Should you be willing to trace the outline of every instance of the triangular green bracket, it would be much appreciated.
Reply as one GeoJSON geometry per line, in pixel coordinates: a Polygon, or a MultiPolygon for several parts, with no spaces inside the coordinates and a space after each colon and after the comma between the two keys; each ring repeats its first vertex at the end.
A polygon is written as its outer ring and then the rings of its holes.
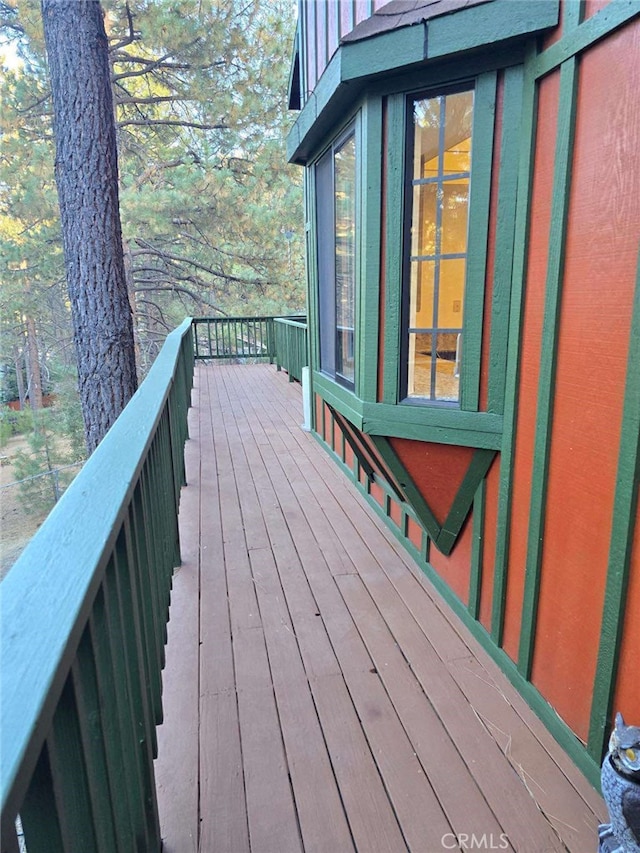
{"type": "Polygon", "coordinates": [[[478,487],[488,471],[497,451],[492,449],[476,449],[446,518],[442,524],[438,522],[427,501],[396,454],[386,437],[370,435],[370,438],[399,485],[407,502],[412,508],[437,549],[447,557],[452,551],[472,504],[478,487]]]}

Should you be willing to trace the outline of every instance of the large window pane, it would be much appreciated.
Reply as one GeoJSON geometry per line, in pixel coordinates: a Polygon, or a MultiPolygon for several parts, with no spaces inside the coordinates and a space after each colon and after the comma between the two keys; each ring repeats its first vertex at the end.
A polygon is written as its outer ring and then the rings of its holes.
{"type": "Polygon", "coordinates": [[[463,179],[458,182],[447,181],[442,186],[441,254],[465,254],[467,246],[468,194],[468,179],[463,179]]]}
{"type": "Polygon", "coordinates": [[[411,285],[412,289],[411,302],[411,311],[409,325],[411,329],[424,328],[431,328],[433,324],[435,261],[414,261],[411,265],[411,285]]]}
{"type": "Polygon", "coordinates": [[[436,252],[436,215],[438,203],[438,187],[436,183],[431,183],[414,186],[413,204],[415,213],[415,225],[412,229],[412,243],[411,252],[412,256],[433,256],[436,252]]]}
{"type": "Polygon", "coordinates": [[[318,302],[320,343],[320,369],[330,375],[335,374],[335,264],[333,238],[334,226],[334,203],[332,157],[330,150],[316,164],[316,180],[317,202],[316,214],[318,234],[317,247],[318,280],[319,284],[318,302]]]}
{"type": "Polygon", "coordinates": [[[355,186],[356,179],[355,146],[355,139],[352,134],[334,153],[335,182],[335,248],[336,272],[336,372],[349,382],[353,382],[355,374],[354,367],[355,273],[355,215],[356,209],[355,186]]]}
{"type": "Polygon", "coordinates": [[[449,403],[459,402],[459,386],[465,294],[469,191],[472,143],[473,90],[415,99],[411,102],[413,119],[413,152],[408,161],[412,169],[411,179],[410,258],[407,268],[405,319],[407,339],[406,392],[408,396],[449,403]]]}
{"type": "Polygon", "coordinates": [[[442,259],[439,268],[438,297],[437,304],[438,328],[462,330],[462,320],[464,304],[464,288],[466,261],[462,259],[442,259]]]}
{"type": "Polygon", "coordinates": [[[409,348],[410,352],[409,365],[409,396],[429,397],[432,383],[431,373],[432,355],[432,335],[425,333],[410,333],[409,338],[409,348]]]}

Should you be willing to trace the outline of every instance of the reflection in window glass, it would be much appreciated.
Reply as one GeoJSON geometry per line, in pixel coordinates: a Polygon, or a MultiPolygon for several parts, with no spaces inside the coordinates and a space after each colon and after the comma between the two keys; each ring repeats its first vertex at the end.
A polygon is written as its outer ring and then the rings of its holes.
{"type": "Polygon", "coordinates": [[[473,90],[413,100],[413,131],[411,231],[408,294],[408,330],[407,395],[434,401],[459,403],[459,381],[462,353],[462,339],[467,248],[467,235],[473,104],[473,90]]]}
{"type": "Polygon", "coordinates": [[[355,140],[353,134],[334,152],[335,232],[335,240],[336,280],[335,284],[336,306],[336,373],[349,382],[354,382],[355,259],[355,183],[356,179],[355,140]]]}

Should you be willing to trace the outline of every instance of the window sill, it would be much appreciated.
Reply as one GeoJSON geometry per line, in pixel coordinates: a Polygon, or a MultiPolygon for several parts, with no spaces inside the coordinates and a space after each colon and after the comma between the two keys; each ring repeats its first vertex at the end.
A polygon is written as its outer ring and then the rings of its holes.
{"type": "Polygon", "coordinates": [[[363,403],[362,428],[366,434],[380,435],[488,449],[499,449],[501,445],[503,422],[502,415],[483,412],[468,412],[449,406],[405,404],[394,405],[381,403],[363,403]]]}
{"type": "Polygon", "coordinates": [[[461,411],[458,407],[408,404],[392,404],[364,402],[351,391],[323,373],[313,371],[313,390],[364,434],[403,438],[462,446],[497,450],[501,447],[503,423],[503,417],[494,413],[461,411]]]}

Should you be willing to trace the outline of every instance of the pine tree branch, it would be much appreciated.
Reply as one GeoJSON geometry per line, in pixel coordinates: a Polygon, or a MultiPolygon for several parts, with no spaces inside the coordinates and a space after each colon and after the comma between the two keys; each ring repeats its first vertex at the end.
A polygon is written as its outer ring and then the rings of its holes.
{"type": "MultiPolygon", "coordinates": [[[[171,62],[168,61],[175,55],[174,52],[167,53],[155,60],[151,60],[145,57],[136,56],[120,51],[114,51],[113,60],[119,63],[134,63],[145,67],[140,70],[125,72],[113,75],[112,79],[115,81],[129,77],[140,76],[148,73],[156,69],[181,70],[188,70],[193,66],[189,63],[171,62]]],[[[192,42],[186,45],[182,50],[187,50],[198,42],[201,38],[197,38],[192,42]]]]}
{"type": "Polygon", "coordinates": [[[146,126],[144,127],[161,126],[188,127],[203,130],[220,130],[229,129],[229,125],[223,124],[211,125],[202,123],[190,122],[181,120],[159,119],[132,119],[118,122],[118,127],[133,126],[146,126]]]}
{"type": "Polygon", "coordinates": [[[140,39],[140,36],[135,33],[133,22],[133,18],[128,1],[125,5],[128,25],[128,35],[119,41],[109,45],[109,53],[116,53],[122,48],[131,44],[135,41],[140,39]]]}
{"type": "Polygon", "coordinates": [[[116,94],[115,99],[116,104],[124,106],[128,104],[137,105],[152,105],[162,103],[171,103],[176,101],[185,102],[197,101],[197,99],[188,97],[181,95],[153,96],[144,97],[133,95],[126,91],[123,87],[119,87],[126,93],[126,97],[116,94]]]}
{"type": "Polygon", "coordinates": [[[209,274],[217,278],[222,278],[228,281],[253,285],[254,286],[264,287],[269,282],[241,277],[225,273],[186,257],[166,252],[156,248],[145,241],[139,239],[135,241],[141,248],[131,252],[132,257],[137,257],[147,255],[155,256],[163,260],[186,264],[209,274]]]}
{"type": "MultiPolygon", "coordinates": [[[[134,293],[165,292],[171,292],[179,294],[183,294],[187,296],[197,304],[204,305],[221,314],[227,316],[226,312],[206,299],[200,294],[196,294],[187,288],[177,285],[171,283],[164,285],[157,284],[148,279],[148,284],[142,287],[133,287],[134,293]]],[[[144,282],[143,279],[139,284],[144,282]]]]}

